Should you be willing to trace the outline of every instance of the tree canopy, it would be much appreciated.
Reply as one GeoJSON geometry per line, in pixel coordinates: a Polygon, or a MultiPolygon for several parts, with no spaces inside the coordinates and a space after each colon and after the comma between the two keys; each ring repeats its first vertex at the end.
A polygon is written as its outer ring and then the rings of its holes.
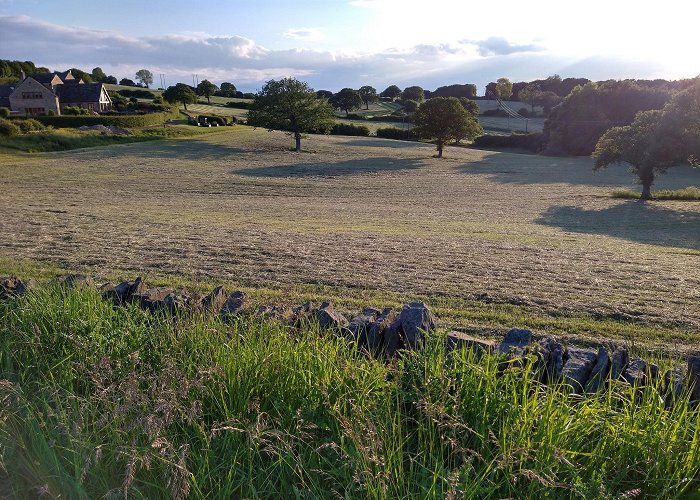
{"type": "Polygon", "coordinates": [[[362,99],[359,92],[350,88],[344,88],[332,96],[328,101],[332,106],[346,112],[346,116],[348,115],[350,110],[359,109],[362,104],[362,99]]]}
{"type": "Polygon", "coordinates": [[[389,85],[385,90],[380,93],[380,97],[384,98],[388,98],[394,100],[402,95],[402,91],[398,86],[394,85],[389,85]]]}
{"type": "Polygon", "coordinates": [[[211,104],[210,97],[219,89],[216,85],[205,79],[200,82],[196,88],[196,93],[207,98],[208,103],[211,104]]]}
{"type": "Polygon", "coordinates": [[[512,96],[513,92],[513,85],[508,78],[502,77],[497,80],[495,88],[495,93],[499,98],[504,100],[508,99],[512,96]]]}
{"type": "Polygon", "coordinates": [[[448,98],[438,97],[429,100],[420,105],[413,117],[415,125],[414,130],[419,137],[435,141],[438,157],[442,157],[443,148],[446,143],[452,140],[472,139],[484,132],[474,116],[467,111],[458,99],[453,97],[448,98]]]}
{"type": "Polygon", "coordinates": [[[700,79],[694,86],[677,94],[660,110],[640,111],[630,125],[610,128],[599,140],[592,155],[595,160],[594,170],[604,168],[613,163],[629,163],[642,185],[641,199],[645,200],[651,198],[651,187],[657,174],[663,173],[669,168],[686,163],[697,166],[700,160],[700,79]]]}
{"type": "Polygon", "coordinates": [[[148,88],[153,82],[153,75],[149,70],[145,69],[141,69],[135,73],[136,79],[143,85],[148,88]]]}
{"type": "Polygon", "coordinates": [[[334,119],[333,110],[326,100],[318,97],[312,88],[306,83],[292,78],[285,78],[280,80],[271,80],[265,83],[261,91],[256,94],[248,114],[247,123],[254,126],[266,128],[270,130],[281,130],[289,132],[295,138],[295,149],[298,153],[301,149],[301,134],[305,132],[327,132],[332,127],[334,119]]]}
{"type": "Polygon", "coordinates": [[[420,103],[420,102],[424,101],[425,97],[424,90],[419,86],[412,86],[405,88],[401,95],[402,100],[405,101],[409,100],[413,100],[420,103]]]}
{"type": "Polygon", "coordinates": [[[367,85],[361,87],[358,91],[360,95],[363,102],[364,102],[367,110],[370,102],[376,102],[379,97],[375,88],[371,86],[367,85]]]}
{"type": "Polygon", "coordinates": [[[477,88],[475,84],[454,84],[446,86],[442,86],[430,93],[430,97],[446,97],[469,98],[475,97],[477,92],[477,88]]]}
{"type": "Polygon", "coordinates": [[[232,98],[237,96],[237,89],[233,83],[227,82],[222,82],[217,95],[224,97],[230,97],[232,98]]]}
{"type": "Polygon", "coordinates": [[[197,101],[197,96],[191,87],[183,83],[178,83],[174,86],[168,87],[162,94],[164,99],[171,103],[176,103],[181,102],[187,111],[187,104],[194,103],[197,101]]]}

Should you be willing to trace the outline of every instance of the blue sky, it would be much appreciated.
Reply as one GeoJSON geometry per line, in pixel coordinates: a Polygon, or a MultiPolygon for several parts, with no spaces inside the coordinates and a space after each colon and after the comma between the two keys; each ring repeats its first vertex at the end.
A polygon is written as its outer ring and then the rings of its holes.
{"type": "Polygon", "coordinates": [[[193,73],[218,83],[229,80],[242,90],[257,90],[267,79],[293,75],[317,88],[335,90],[369,84],[382,90],[389,85],[419,85],[428,89],[452,83],[476,83],[482,91],[485,84],[502,76],[521,82],[556,74],[565,77],[585,77],[597,80],[613,78],[686,78],[700,75],[696,21],[700,16],[700,2],[676,0],[661,3],[642,0],[590,0],[586,2],[503,0],[489,3],[452,0],[316,0],[200,1],[124,0],[106,3],[84,0],[0,0],[0,58],[28,60],[55,70],[77,67],[90,71],[95,65],[120,78],[132,78],[141,67],[166,76],[166,83],[191,82],[193,73]]]}

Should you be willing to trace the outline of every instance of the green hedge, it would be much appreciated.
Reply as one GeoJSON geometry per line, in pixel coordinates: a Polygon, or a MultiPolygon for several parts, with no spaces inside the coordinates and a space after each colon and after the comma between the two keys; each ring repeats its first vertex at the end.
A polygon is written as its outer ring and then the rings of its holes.
{"type": "Polygon", "coordinates": [[[342,123],[337,123],[331,130],[331,134],[334,135],[361,136],[369,136],[370,132],[369,128],[363,125],[358,125],[342,123]]]}
{"type": "Polygon", "coordinates": [[[113,125],[127,128],[132,127],[141,127],[162,124],[164,120],[179,118],[179,112],[173,108],[172,112],[162,113],[153,113],[138,115],[112,115],[90,116],[39,116],[33,117],[45,125],[50,125],[57,128],[76,128],[82,126],[91,126],[101,124],[106,126],[113,125]]]}
{"type": "Polygon", "coordinates": [[[383,138],[403,140],[417,140],[417,134],[412,130],[406,130],[398,128],[392,127],[386,128],[379,128],[376,132],[377,137],[383,138]]]}

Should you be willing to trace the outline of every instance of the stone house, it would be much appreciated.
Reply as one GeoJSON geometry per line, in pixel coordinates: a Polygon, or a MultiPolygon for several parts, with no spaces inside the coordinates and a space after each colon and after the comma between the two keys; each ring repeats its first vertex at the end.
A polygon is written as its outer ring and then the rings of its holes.
{"type": "Polygon", "coordinates": [[[76,79],[69,70],[63,73],[55,72],[29,75],[16,85],[0,85],[0,106],[8,107],[13,113],[21,115],[44,115],[52,113],[59,115],[66,106],[77,106],[98,113],[112,109],[112,101],[107,91],[102,83],[85,83],[80,79],[76,79]]]}

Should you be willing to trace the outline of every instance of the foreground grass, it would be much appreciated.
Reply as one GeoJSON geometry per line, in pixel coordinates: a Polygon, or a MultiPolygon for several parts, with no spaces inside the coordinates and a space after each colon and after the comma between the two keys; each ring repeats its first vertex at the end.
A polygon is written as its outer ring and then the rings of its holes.
{"type": "Polygon", "coordinates": [[[155,128],[132,129],[128,135],[119,135],[103,134],[93,131],[81,131],[69,129],[55,129],[12,137],[3,138],[0,142],[0,146],[7,148],[31,153],[44,152],[63,151],[91,147],[139,142],[195,136],[204,133],[204,129],[188,126],[168,126],[170,127],[155,128]]]}
{"type": "MultiPolygon", "coordinates": [[[[700,188],[693,186],[686,187],[688,188],[673,190],[664,190],[654,191],[652,195],[652,199],[661,200],[698,201],[700,201],[700,188]]],[[[640,199],[641,195],[640,192],[624,189],[613,191],[611,195],[613,198],[628,199],[640,199]]]]}
{"type": "Polygon", "coordinates": [[[579,400],[560,388],[545,388],[535,383],[529,368],[509,370],[499,376],[498,360],[488,357],[478,360],[467,350],[445,359],[439,336],[430,339],[425,350],[388,363],[367,356],[338,336],[319,333],[313,324],[297,330],[251,316],[228,323],[206,317],[174,319],[148,314],[135,307],[114,308],[93,292],[45,288],[28,296],[0,303],[0,463],[7,496],[28,498],[43,494],[72,498],[117,497],[172,498],[319,498],[534,497],[542,494],[556,497],[609,498],[631,495],[672,497],[697,491],[700,466],[698,414],[683,401],[666,411],[655,387],[636,391],[615,385],[602,394],[579,400]]]}

